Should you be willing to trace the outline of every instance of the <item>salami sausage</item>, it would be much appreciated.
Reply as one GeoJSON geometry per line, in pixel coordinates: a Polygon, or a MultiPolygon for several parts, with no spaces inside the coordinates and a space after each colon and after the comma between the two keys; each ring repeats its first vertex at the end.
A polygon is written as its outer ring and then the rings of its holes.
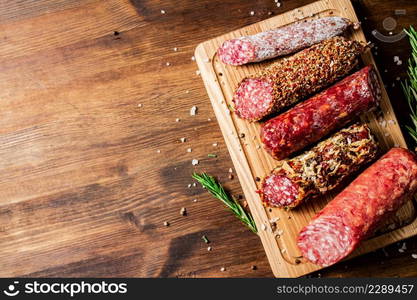
{"type": "Polygon", "coordinates": [[[381,97],[381,91],[376,74],[372,66],[368,66],[347,77],[340,82],[280,115],[266,122],[261,129],[261,140],[264,144],[265,149],[276,159],[287,158],[290,154],[302,149],[306,146],[312,144],[336,129],[344,126],[356,116],[377,106],[381,97]]]}
{"type": "Polygon", "coordinates": [[[297,244],[303,255],[309,262],[323,266],[329,266],[348,256],[357,246],[363,240],[372,235],[379,225],[406,202],[417,190],[417,157],[411,152],[402,148],[393,148],[381,158],[367,169],[329,203],[325,207],[298,235],[297,244]]]}
{"type": "Polygon", "coordinates": [[[242,37],[225,41],[217,52],[220,59],[223,63],[235,66],[253,62],[259,62],[268,59],[293,53],[317,43],[335,36],[342,34],[352,23],[347,19],[339,17],[325,17],[318,19],[305,21],[280,28],[259,33],[254,35],[242,37]]]}
{"type": "Polygon", "coordinates": [[[268,206],[292,208],[300,204],[304,201],[315,197],[335,188],[350,174],[356,171],[362,166],[375,158],[378,151],[377,145],[371,134],[369,127],[365,124],[355,124],[339,131],[310,150],[292,159],[280,161],[278,166],[263,180],[261,189],[258,191],[264,204],[268,206]]]}
{"type": "Polygon", "coordinates": [[[362,44],[356,41],[351,41],[341,37],[334,37],[334,38],[324,41],[271,65],[259,73],[243,79],[240,83],[233,97],[233,101],[235,108],[235,113],[241,118],[251,121],[256,121],[261,119],[272,113],[277,112],[297,102],[303,98],[318,91],[323,88],[335,82],[350,72],[356,64],[359,54],[363,52],[365,48],[362,44]]]}

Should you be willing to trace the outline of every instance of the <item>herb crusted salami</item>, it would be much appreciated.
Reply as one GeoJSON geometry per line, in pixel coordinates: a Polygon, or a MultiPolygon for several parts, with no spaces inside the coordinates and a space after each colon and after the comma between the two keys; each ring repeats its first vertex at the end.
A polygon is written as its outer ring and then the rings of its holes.
{"type": "Polygon", "coordinates": [[[217,52],[221,61],[226,64],[237,66],[253,62],[259,62],[268,59],[293,53],[322,41],[341,34],[352,24],[349,19],[334,16],[300,22],[283,27],[259,33],[254,35],[242,37],[225,41],[217,52]]]}
{"type": "Polygon", "coordinates": [[[417,156],[410,151],[402,148],[393,148],[367,169],[331,201],[325,207],[298,235],[297,244],[303,255],[308,261],[321,266],[329,266],[348,256],[357,246],[363,240],[367,238],[393,213],[405,203],[417,190],[417,156]]]}
{"type": "Polygon", "coordinates": [[[378,151],[377,144],[371,134],[369,127],[365,124],[355,124],[339,131],[310,150],[292,159],[280,161],[278,166],[263,180],[261,189],[258,191],[264,204],[268,206],[281,207],[287,207],[291,208],[297,206],[306,200],[315,197],[335,188],[350,174],[358,170],[360,167],[374,159],[378,151]]]}
{"type": "Polygon", "coordinates": [[[277,112],[322,89],[328,86],[349,73],[357,63],[357,58],[366,48],[360,42],[348,40],[342,37],[335,37],[319,43],[271,65],[257,74],[245,78],[241,81],[234,94],[233,99],[236,115],[243,119],[251,121],[255,121],[260,120],[272,113],[277,112]]]}
{"type": "Polygon", "coordinates": [[[287,157],[291,154],[319,140],[323,137],[335,130],[344,126],[355,117],[362,113],[370,110],[379,104],[381,96],[381,91],[377,76],[372,66],[367,66],[320,93],[280,115],[266,122],[261,129],[261,140],[264,144],[264,148],[276,159],[282,159],[287,157]]]}

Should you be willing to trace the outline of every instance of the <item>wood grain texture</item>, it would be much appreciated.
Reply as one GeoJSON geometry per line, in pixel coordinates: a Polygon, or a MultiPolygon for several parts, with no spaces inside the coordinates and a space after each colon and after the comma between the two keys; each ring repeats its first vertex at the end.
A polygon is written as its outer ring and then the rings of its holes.
{"type": "MultiPolygon", "coordinates": [[[[277,8],[274,1],[264,0],[197,1],[111,0],[43,0],[15,1],[7,0],[0,3],[0,97],[1,101],[0,136],[0,252],[1,276],[37,276],[236,277],[273,277],[259,238],[244,227],[214,199],[199,187],[187,187],[192,181],[189,175],[194,171],[206,171],[217,176],[234,195],[243,194],[237,178],[230,180],[228,170],[232,164],[201,79],[195,73],[197,66],[191,59],[195,46],[203,41],[267,18],[268,11],[278,14],[312,2],[307,0],[282,1],[282,7],[277,8]],[[204,233],[210,239],[211,253],[201,238],[204,233]],[[192,118],[188,112],[193,105],[198,106],[198,114],[192,118]],[[180,216],[181,207],[187,207],[188,216],[180,216]],[[197,167],[190,165],[193,158],[201,160],[197,167]],[[207,153],[216,153],[218,158],[208,158],[207,153]],[[169,228],[163,225],[164,220],[170,222],[169,228]],[[179,141],[182,137],[188,138],[184,144],[179,141]]],[[[417,252],[417,238],[408,239],[406,253],[399,253],[396,245],[387,248],[388,257],[381,251],[352,260],[322,271],[321,276],[417,276],[417,261],[411,258],[411,253],[417,252]]],[[[404,99],[394,79],[405,76],[405,64],[397,67],[391,58],[398,54],[405,63],[409,50],[408,41],[402,40],[393,46],[375,41],[378,46],[376,61],[402,125],[408,122],[404,99]]],[[[407,9],[407,15],[399,17],[396,32],[414,22],[417,11],[413,1],[364,0],[355,2],[356,10],[362,20],[368,40],[372,29],[377,28],[383,32],[382,21],[398,8],[407,9]]]]}

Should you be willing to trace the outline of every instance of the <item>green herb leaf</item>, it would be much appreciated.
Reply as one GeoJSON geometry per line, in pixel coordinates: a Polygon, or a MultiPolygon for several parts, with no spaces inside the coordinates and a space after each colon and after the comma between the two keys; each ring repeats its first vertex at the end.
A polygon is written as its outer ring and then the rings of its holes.
{"type": "Polygon", "coordinates": [[[195,173],[191,176],[201,184],[203,188],[207,189],[213,196],[221,201],[234,213],[236,217],[244,223],[252,232],[257,233],[256,225],[251,214],[245,211],[237,200],[229,196],[222,186],[211,176],[206,173],[197,174],[199,173],[195,173]]]}
{"type": "Polygon", "coordinates": [[[218,156],[215,154],[210,154],[212,153],[208,154],[208,157],[211,158],[215,158],[218,156]]]}
{"type": "Polygon", "coordinates": [[[410,42],[412,49],[412,53],[410,58],[408,62],[408,79],[401,83],[403,91],[407,99],[410,110],[410,116],[412,120],[414,128],[409,126],[406,126],[407,129],[412,138],[417,142],[417,31],[410,25],[410,29],[405,31],[409,37],[410,42]]]}

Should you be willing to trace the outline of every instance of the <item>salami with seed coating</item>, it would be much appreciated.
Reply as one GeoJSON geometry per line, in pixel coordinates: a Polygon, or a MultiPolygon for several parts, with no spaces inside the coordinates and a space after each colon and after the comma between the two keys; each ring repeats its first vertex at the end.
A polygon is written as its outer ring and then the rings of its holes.
{"type": "Polygon", "coordinates": [[[272,113],[278,112],[285,108],[314,93],[328,86],[349,73],[357,63],[357,58],[366,48],[360,42],[348,40],[342,37],[336,37],[324,41],[271,65],[259,73],[243,79],[236,90],[233,99],[236,114],[241,118],[251,121],[256,121],[262,119],[272,113]]]}
{"type": "Polygon", "coordinates": [[[321,266],[329,266],[341,260],[350,254],[358,245],[362,241],[372,235],[377,228],[415,193],[417,189],[417,157],[411,151],[401,148],[393,148],[360,175],[346,188],[339,194],[320,212],[314,218],[298,235],[297,244],[303,255],[308,261],[321,266]]]}
{"type": "Polygon", "coordinates": [[[282,159],[287,157],[291,154],[319,140],[323,137],[335,130],[344,126],[355,117],[362,113],[370,110],[378,105],[381,97],[381,91],[376,74],[372,66],[368,66],[347,77],[338,83],[282,114],[266,122],[261,129],[261,140],[264,144],[264,148],[276,159],[282,159]]]}
{"type": "Polygon", "coordinates": [[[242,37],[225,41],[217,52],[220,59],[223,63],[235,66],[253,62],[259,62],[268,59],[293,53],[322,41],[341,34],[353,23],[348,19],[340,17],[326,17],[318,19],[310,20],[289,25],[284,27],[263,32],[254,35],[242,37]]]}
{"type": "Polygon", "coordinates": [[[371,134],[369,127],[365,124],[355,124],[339,131],[310,150],[292,159],[280,161],[278,166],[263,180],[261,188],[258,192],[264,204],[268,206],[293,208],[301,204],[302,202],[315,197],[335,188],[350,174],[358,170],[360,167],[374,159],[378,151],[377,145],[371,134]]]}

